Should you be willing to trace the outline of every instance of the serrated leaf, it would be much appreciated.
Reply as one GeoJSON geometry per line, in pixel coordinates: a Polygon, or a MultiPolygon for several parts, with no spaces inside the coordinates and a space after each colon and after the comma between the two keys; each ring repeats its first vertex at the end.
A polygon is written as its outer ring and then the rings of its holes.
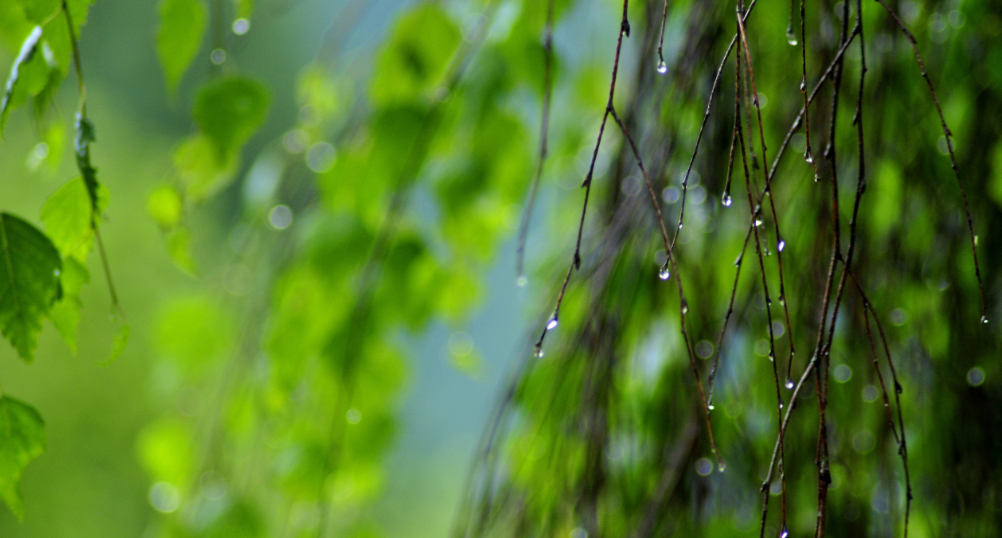
{"type": "Polygon", "coordinates": [[[268,91],[265,86],[253,80],[239,76],[231,76],[213,82],[203,87],[197,95],[193,113],[195,120],[201,131],[213,145],[218,163],[224,163],[236,155],[243,144],[253,135],[266,119],[270,98],[268,91]]]}
{"type": "Polygon", "coordinates": [[[23,519],[24,512],[23,505],[18,488],[18,483],[24,469],[30,461],[36,458],[44,452],[46,445],[44,431],[44,422],[36,410],[27,404],[6,396],[0,396],[0,495],[11,510],[19,519],[23,519]]]}
{"type": "Polygon", "coordinates": [[[75,258],[69,257],[64,260],[60,275],[62,292],[62,298],[53,306],[48,315],[53,324],[74,355],[77,351],[77,330],[80,318],[80,311],[83,305],[80,297],[83,285],[89,282],[90,275],[87,267],[75,258]]]}
{"type": "Polygon", "coordinates": [[[207,19],[207,9],[200,0],[163,0],[159,6],[160,26],[157,35],[156,44],[168,91],[173,94],[201,47],[207,19]]]}
{"type": "Polygon", "coordinates": [[[62,266],[58,251],[52,243],[43,233],[27,222],[8,213],[3,213],[0,217],[0,333],[9,340],[23,360],[30,362],[37,344],[37,335],[41,331],[43,318],[50,310],[59,293],[59,278],[57,273],[62,266]]]}
{"type": "Polygon", "coordinates": [[[89,9],[94,0],[66,0],[73,23],[75,33],[78,40],[80,36],[80,30],[87,23],[89,9]]]}
{"type": "Polygon", "coordinates": [[[0,133],[3,129],[11,110],[25,101],[27,97],[25,92],[17,92],[19,86],[25,86],[25,78],[30,82],[37,78],[37,65],[45,66],[44,61],[38,53],[43,29],[37,25],[29,34],[22,44],[20,51],[11,68],[3,98],[0,102],[0,133]]]}

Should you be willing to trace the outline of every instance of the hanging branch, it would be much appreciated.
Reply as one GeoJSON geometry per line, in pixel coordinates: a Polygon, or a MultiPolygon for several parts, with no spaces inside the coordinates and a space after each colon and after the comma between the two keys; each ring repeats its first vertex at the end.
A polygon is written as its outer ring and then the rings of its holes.
{"type": "MultiPolygon", "coordinates": [[[[903,388],[898,379],[896,369],[893,362],[883,327],[872,303],[863,290],[854,273],[848,271],[863,301],[864,308],[869,310],[877,327],[891,374],[894,387],[895,403],[897,409],[898,427],[900,431],[900,438],[894,435],[899,444],[898,453],[902,460],[904,470],[906,487],[906,506],[904,524],[904,538],[907,538],[911,503],[913,499],[907,455],[907,445],[900,398],[903,388]]],[[[888,407],[886,388],[884,390],[885,407],[888,407]]],[[[875,366],[879,372],[879,368],[874,357],[875,366]]],[[[891,419],[892,431],[894,431],[893,420],[891,419]]],[[[872,346],[872,333],[870,335],[872,346]]],[[[869,334],[869,324],[867,330],[869,334]]],[[[883,379],[881,383],[883,389],[883,379]]]]}
{"type": "Polygon", "coordinates": [[[584,227],[594,170],[607,121],[612,109],[622,47],[624,36],[629,38],[630,28],[628,17],[628,8],[629,0],[624,0],[621,20],[611,78],[609,95],[588,171],[582,185],[585,191],[575,248],[572,260],[558,295],[553,315],[542,331],[535,345],[535,353],[538,358],[543,354],[542,345],[548,331],[554,329],[557,325],[559,317],[559,312],[571,277],[575,269],[580,269],[581,257],[580,253],[584,227]]]}
{"type": "Polygon", "coordinates": [[[914,53],[919,69],[929,88],[932,99],[936,109],[947,146],[952,168],[960,190],[967,222],[976,277],[978,284],[982,312],[981,323],[988,324],[986,299],[982,280],[977,252],[977,241],[973,227],[973,221],[964,185],[960,176],[952,141],[952,133],[947,124],[937,95],[917,47],[917,41],[913,34],[908,30],[894,11],[882,0],[877,0],[885,9],[906,37],[914,53]]]}
{"type": "Polygon", "coordinates": [[[524,269],[524,254],[531,217],[548,152],[548,136],[552,89],[552,33],[554,0],[548,0],[547,7],[547,15],[543,39],[544,59],[544,83],[540,133],[540,143],[536,170],[531,185],[530,190],[519,228],[516,253],[516,264],[517,284],[522,287],[527,282],[524,269]]]}
{"type": "Polygon", "coordinates": [[[110,269],[110,265],[99,227],[99,211],[97,170],[91,165],[90,144],[96,140],[94,126],[87,117],[86,104],[87,91],[82,71],[82,65],[77,38],[70,11],[65,0],[62,0],[61,8],[66,20],[75,70],[79,97],[75,126],[76,131],[75,142],[76,164],[85,184],[88,193],[91,211],[90,220],[90,227],[95,237],[111,300],[111,307],[113,315],[117,313],[124,318],[124,312],[120,304],[110,269]]]}
{"type": "Polygon", "coordinates": [[[610,113],[623,133],[632,150],[642,174],[655,211],[668,257],[667,263],[671,264],[676,273],[676,282],[680,300],[680,328],[692,370],[697,382],[700,400],[712,452],[717,460],[718,467],[722,472],[725,467],[714,440],[709,406],[686,327],[686,316],[688,312],[688,304],[683,291],[681,280],[681,275],[668,243],[668,237],[659,203],[648,174],[645,168],[637,147],[628,131],[616,113],[614,108],[610,108],[610,113]]]}

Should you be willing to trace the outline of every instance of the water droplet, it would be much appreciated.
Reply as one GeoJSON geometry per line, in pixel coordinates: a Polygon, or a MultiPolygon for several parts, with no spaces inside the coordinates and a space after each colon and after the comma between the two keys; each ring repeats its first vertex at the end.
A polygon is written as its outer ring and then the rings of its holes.
{"type": "Polygon", "coordinates": [[[785,305],[785,291],[782,291],[779,296],[778,299],[778,300],[781,305],[785,305]]]}
{"type": "Polygon", "coordinates": [[[759,217],[756,217],[754,221],[754,225],[757,227],[762,225],[763,224],[763,220],[759,217]]]}
{"type": "Polygon", "coordinates": [[[359,410],[354,408],[347,410],[346,419],[349,424],[358,424],[362,418],[359,410]]]}
{"type": "Polygon", "coordinates": [[[244,35],[249,31],[250,27],[250,21],[245,18],[239,18],[234,20],[232,24],[232,29],[235,34],[240,35],[244,35]]]}
{"type": "Polygon", "coordinates": [[[789,536],[789,532],[786,526],[784,525],[779,535],[779,538],[788,538],[789,536]]]}
{"type": "Polygon", "coordinates": [[[774,353],[770,351],[769,355],[768,353],[768,358],[770,362],[774,362],[775,358],[774,353]]]}
{"type": "Polygon", "coordinates": [[[786,378],[785,385],[784,385],[787,390],[791,390],[795,387],[793,380],[789,377],[786,378]]]}
{"type": "Polygon", "coordinates": [[[660,268],[658,275],[661,280],[668,280],[670,277],[670,273],[667,261],[664,266],[660,268]]]}
{"type": "Polygon", "coordinates": [[[736,267],[740,266],[741,262],[742,262],[743,254],[739,254],[734,263],[734,264],[736,267]]]}
{"type": "Polygon", "coordinates": [[[814,182],[816,183],[820,182],[820,177],[818,173],[815,173],[814,176],[814,182]]]}
{"type": "Polygon", "coordinates": [[[973,241],[974,246],[978,246],[979,242],[979,236],[977,235],[975,235],[973,241]]]}
{"type": "Polygon", "coordinates": [[[657,70],[658,74],[662,75],[666,74],[667,70],[667,67],[663,59],[658,62],[657,66],[657,70]]]}
{"type": "Polygon", "coordinates": [[[211,51],[210,56],[210,61],[216,65],[220,65],[224,63],[226,59],[226,52],[223,48],[218,48],[211,51]]]}
{"type": "Polygon", "coordinates": [[[721,204],[725,207],[730,207],[732,203],[732,199],[729,193],[725,193],[722,198],[721,204]]]}
{"type": "Polygon", "coordinates": [[[550,319],[546,326],[547,331],[548,330],[552,330],[556,328],[558,324],[558,320],[556,316],[556,314],[554,317],[550,319]]]}
{"type": "Polygon", "coordinates": [[[798,41],[796,35],[793,31],[792,28],[788,28],[786,35],[787,41],[789,45],[794,46],[798,45],[798,41]]]}
{"type": "Polygon", "coordinates": [[[804,80],[802,80],[799,86],[799,89],[802,93],[806,91],[806,84],[804,80]]]}
{"type": "Polygon", "coordinates": [[[718,472],[722,473],[726,470],[726,466],[724,462],[722,461],[721,460],[718,464],[718,472]]]}
{"type": "Polygon", "coordinates": [[[895,391],[897,394],[901,394],[903,392],[903,388],[896,380],[895,383],[895,391]]]}
{"type": "Polygon", "coordinates": [[[987,317],[983,315],[981,318],[981,323],[984,324],[988,324],[989,321],[987,317]]]}
{"type": "Polygon", "coordinates": [[[785,406],[785,401],[780,397],[778,404],[779,409],[783,409],[785,406]]]}
{"type": "Polygon", "coordinates": [[[537,358],[541,358],[545,355],[541,347],[537,345],[535,349],[535,351],[534,356],[537,358]]]}
{"type": "Polygon", "coordinates": [[[780,238],[777,244],[777,251],[782,252],[785,248],[785,242],[786,241],[781,238],[780,238]]]}
{"type": "Polygon", "coordinates": [[[516,281],[516,285],[519,287],[524,287],[528,284],[528,279],[525,275],[521,275],[517,277],[516,281]]]}
{"type": "Polygon", "coordinates": [[[814,161],[812,153],[810,149],[808,148],[805,152],[804,157],[805,161],[809,164],[813,164],[814,161]]]}
{"type": "Polygon", "coordinates": [[[709,411],[713,411],[715,408],[716,407],[712,404],[708,404],[707,407],[709,411]]]}
{"type": "Polygon", "coordinates": [[[689,308],[687,300],[684,297],[681,302],[681,311],[683,315],[688,313],[689,308]]]}

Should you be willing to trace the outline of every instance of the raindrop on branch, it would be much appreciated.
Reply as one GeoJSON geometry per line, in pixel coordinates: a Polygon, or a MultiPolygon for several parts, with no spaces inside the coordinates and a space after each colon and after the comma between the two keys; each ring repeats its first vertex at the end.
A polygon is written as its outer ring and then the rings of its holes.
{"type": "Polygon", "coordinates": [[[788,376],[786,380],[784,385],[787,390],[791,390],[795,387],[793,380],[788,376]]]}
{"type": "Polygon", "coordinates": [[[660,268],[658,275],[661,280],[668,280],[670,277],[670,273],[667,261],[664,266],[660,268]]]}
{"type": "Polygon", "coordinates": [[[798,41],[795,33],[793,32],[792,27],[788,27],[786,34],[787,41],[789,45],[794,46],[798,45],[798,41]]]}
{"type": "Polygon", "coordinates": [[[721,202],[724,207],[730,207],[732,203],[732,199],[729,193],[724,193],[721,202]]]}
{"type": "Polygon", "coordinates": [[[788,538],[789,536],[789,532],[786,526],[784,525],[779,535],[779,538],[788,538]]]}
{"type": "Polygon", "coordinates": [[[805,161],[809,164],[813,164],[814,161],[811,150],[808,148],[805,152],[804,157],[805,161]]]}
{"type": "Polygon", "coordinates": [[[667,67],[663,59],[662,59],[658,62],[656,70],[658,74],[663,75],[665,75],[667,71],[667,67]]]}
{"type": "Polygon", "coordinates": [[[556,315],[554,315],[554,317],[550,319],[546,326],[546,328],[548,331],[556,328],[558,324],[558,320],[556,315]]]}
{"type": "Polygon", "coordinates": [[[688,313],[689,308],[687,300],[684,298],[682,298],[681,305],[681,311],[683,315],[688,313]]]}
{"type": "Polygon", "coordinates": [[[722,461],[721,460],[718,464],[718,472],[722,473],[726,470],[726,466],[724,462],[722,461]]]}
{"type": "Polygon", "coordinates": [[[535,349],[534,357],[538,358],[542,358],[544,355],[544,353],[541,346],[537,345],[535,349]]]}
{"type": "Polygon", "coordinates": [[[799,86],[799,90],[802,92],[805,92],[806,90],[806,84],[804,80],[802,80],[799,86]]]}
{"type": "Polygon", "coordinates": [[[777,244],[777,250],[778,252],[782,252],[785,248],[785,242],[786,241],[781,238],[780,238],[777,244]]]}
{"type": "Polygon", "coordinates": [[[981,318],[981,323],[984,324],[988,324],[988,321],[989,323],[988,317],[983,315],[981,318]]]}

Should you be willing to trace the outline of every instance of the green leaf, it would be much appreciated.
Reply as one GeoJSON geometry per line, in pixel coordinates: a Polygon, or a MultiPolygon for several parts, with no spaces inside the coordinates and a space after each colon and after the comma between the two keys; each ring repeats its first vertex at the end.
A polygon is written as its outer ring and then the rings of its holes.
{"type": "Polygon", "coordinates": [[[37,334],[41,331],[43,318],[48,313],[59,293],[59,282],[58,273],[62,265],[57,249],[44,234],[27,222],[8,213],[3,213],[0,217],[0,294],[0,331],[13,345],[22,359],[30,363],[37,344],[37,334]]]}
{"type": "Polygon", "coordinates": [[[125,323],[119,330],[113,341],[113,346],[111,355],[107,363],[113,362],[121,356],[128,344],[131,332],[131,326],[125,323]]]}
{"type": "Polygon", "coordinates": [[[23,7],[26,16],[32,23],[41,24],[53,16],[61,7],[61,0],[17,0],[23,7]]]}
{"type": "Polygon", "coordinates": [[[46,233],[63,258],[74,257],[83,263],[92,247],[93,231],[91,224],[91,203],[87,188],[82,178],[78,177],[67,182],[47,199],[41,210],[41,219],[45,226],[46,233]]]}
{"type": "Polygon", "coordinates": [[[43,453],[45,449],[44,421],[36,410],[24,403],[6,396],[0,396],[0,495],[11,510],[19,519],[23,519],[24,511],[21,497],[17,487],[23,471],[29,462],[43,453]]]}
{"type": "Polygon", "coordinates": [[[163,0],[159,7],[160,25],[156,40],[157,50],[168,90],[172,95],[201,47],[207,19],[207,9],[200,0],[163,0]]]}
{"type": "Polygon", "coordinates": [[[195,135],[185,140],[174,152],[174,166],[179,178],[180,182],[184,187],[185,197],[194,202],[202,201],[230,183],[238,169],[239,161],[237,153],[233,152],[228,154],[225,160],[219,160],[214,144],[205,135],[195,135]]]}
{"type": "Polygon", "coordinates": [[[203,87],[197,95],[193,113],[195,121],[213,146],[219,163],[224,163],[236,155],[241,147],[263,123],[266,118],[270,99],[268,90],[259,82],[240,76],[231,76],[211,83],[203,87]]]}
{"type": "Polygon", "coordinates": [[[460,31],[439,5],[423,4],[403,17],[392,32],[388,45],[380,54],[374,75],[371,90],[373,101],[380,104],[411,100],[420,97],[434,86],[446,82],[442,80],[451,59],[460,42],[460,31]]]}
{"type": "Polygon", "coordinates": [[[29,93],[22,90],[27,84],[37,85],[38,77],[38,68],[42,67],[47,79],[47,71],[42,56],[37,54],[42,34],[42,27],[36,26],[27,37],[23,43],[19,53],[12,66],[3,98],[0,102],[0,132],[2,132],[10,111],[25,102],[29,93]]]}
{"type": "Polygon", "coordinates": [[[17,2],[4,1],[0,3],[0,42],[13,51],[19,49],[26,36],[30,33],[34,25],[29,22],[25,14],[23,7],[17,2]]]}
{"type": "Polygon", "coordinates": [[[77,330],[80,318],[80,311],[83,305],[80,297],[83,285],[89,282],[90,275],[85,265],[72,256],[64,260],[61,275],[62,298],[53,306],[48,315],[53,324],[74,355],[77,353],[77,330]]]}
{"type": "Polygon", "coordinates": [[[80,37],[80,32],[82,28],[87,22],[89,9],[94,0],[66,0],[66,3],[69,9],[74,28],[74,32],[78,40],[80,37]]]}
{"type": "Polygon", "coordinates": [[[147,211],[151,218],[163,229],[169,229],[176,225],[180,220],[183,210],[183,203],[179,192],[173,185],[165,184],[155,189],[149,196],[147,200],[147,211]]]}

